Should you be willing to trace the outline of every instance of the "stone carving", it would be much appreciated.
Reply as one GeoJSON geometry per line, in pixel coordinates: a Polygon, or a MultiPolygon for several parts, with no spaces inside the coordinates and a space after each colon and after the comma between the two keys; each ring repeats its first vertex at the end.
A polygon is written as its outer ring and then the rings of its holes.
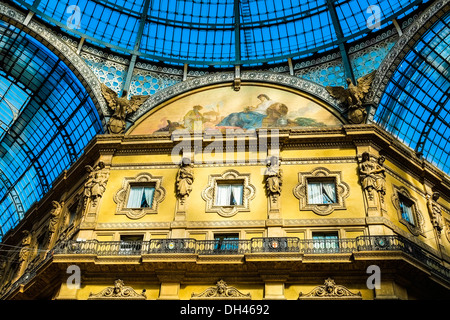
{"type": "Polygon", "coordinates": [[[59,202],[55,201],[52,201],[53,208],[50,213],[50,219],[48,227],[48,240],[47,247],[49,248],[52,244],[53,237],[54,237],[58,229],[58,222],[59,222],[62,211],[62,206],[59,202]]]}
{"type": "Polygon", "coordinates": [[[282,169],[280,169],[280,161],[278,157],[272,155],[267,161],[267,167],[265,172],[266,180],[266,188],[267,192],[270,197],[277,196],[281,195],[282,179],[282,169]]]}
{"type": "Polygon", "coordinates": [[[85,167],[89,174],[84,187],[85,207],[87,199],[91,199],[93,206],[97,206],[99,198],[101,198],[106,188],[106,182],[107,184],[109,174],[107,169],[105,169],[105,165],[101,160],[97,165],[93,167],[89,165],[85,167]]]}
{"type": "Polygon", "coordinates": [[[337,285],[333,279],[329,278],[325,280],[324,285],[318,286],[310,292],[306,294],[300,292],[298,300],[331,299],[341,299],[360,300],[363,298],[360,292],[356,293],[352,293],[349,289],[341,285],[337,285]]]}
{"type": "Polygon", "coordinates": [[[437,200],[438,200],[440,196],[439,192],[433,192],[432,196],[428,195],[427,196],[427,203],[430,216],[433,227],[434,227],[439,235],[440,235],[443,228],[444,227],[442,215],[442,209],[440,205],[438,204],[437,200]]]}
{"type": "Polygon", "coordinates": [[[19,253],[19,264],[18,273],[15,280],[19,279],[21,275],[25,272],[27,265],[27,263],[30,257],[32,248],[31,250],[32,235],[29,231],[25,230],[22,232],[24,236],[22,240],[22,247],[19,253]]]}
{"type": "Polygon", "coordinates": [[[369,91],[374,78],[375,78],[376,71],[372,71],[372,72],[358,79],[355,86],[350,78],[346,79],[349,88],[345,88],[341,86],[334,87],[330,86],[327,86],[326,89],[332,97],[338,100],[348,108],[348,118],[351,123],[358,124],[362,123],[366,120],[367,113],[363,105],[364,100],[366,95],[369,91]]]}
{"type": "Polygon", "coordinates": [[[368,208],[369,211],[374,210],[380,213],[381,209],[384,209],[385,204],[384,197],[386,193],[386,180],[385,169],[383,165],[385,160],[384,156],[380,156],[377,160],[373,160],[368,152],[364,152],[362,155],[361,161],[359,165],[359,170],[360,180],[368,208]]]}
{"type": "Polygon", "coordinates": [[[107,126],[110,133],[116,134],[120,134],[124,133],[126,124],[125,120],[128,114],[135,112],[148,98],[148,96],[136,95],[127,100],[127,92],[125,89],[122,94],[122,97],[118,97],[117,93],[108,87],[104,84],[101,84],[102,93],[108,105],[114,112],[107,126]]]}
{"type": "Polygon", "coordinates": [[[240,291],[233,287],[229,287],[224,280],[219,280],[215,287],[211,287],[202,292],[198,294],[192,293],[191,298],[192,300],[197,299],[225,299],[246,300],[251,300],[251,294],[249,293],[245,294],[240,292],[240,291]]]}
{"type": "Polygon", "coordinates": [[[445,228],[446,230],[445,234],[448,242],[449,241],[450,243],[450,220],[445,219],[445,228]]]}
{"type": "Polygon", "coordinates": [[[185,200],[189,195],[192,190],[192,184],[194,180],[193,168],[193,164],[191,162],[189,158],[183,158],[180,164],[180,167],[176,179],[176,190],[177,196],[180,200],[181,204],[184,204],[185,200]]]}
{"type": "Polygon", "coordinates": [[[141,294],[137,293],[133,288],[128,286],[124,286],[124,282],[118,278],[114,283],[114,287],[108,287],[104,289],[100,292],[96,294],[90,293],[88,300],[108,300],[112,299],[125,300],[146,300],[145,288],[141,294]]]}

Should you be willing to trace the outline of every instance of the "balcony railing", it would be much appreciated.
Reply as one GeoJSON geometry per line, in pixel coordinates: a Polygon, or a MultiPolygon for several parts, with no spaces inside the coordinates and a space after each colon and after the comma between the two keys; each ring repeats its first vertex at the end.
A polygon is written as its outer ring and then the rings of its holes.
{"type": "Polygon", "coordinates": [[[155,239],[148,241],[111,241],[101,242],[96,240],[80,241],[71,240],[59,242],[53,250],[53,254],[91,254],[101,256],[113,256],[117,255],[136,256],[147,254],[187,253],[201,255],[226,255],[279,252],[287,252],[303,254],[327,254],[350,253],[365,251],[397,251],[405,253],[409,256],[427,265],[432,272],[450,281],[450,269],[446,268],[434,255],[418,245],[398,235],[392,236],[363,236],[351,239],[334,239],[306,240],[293,237],[277,237],[255,238],[247,240],[227,239],[223,240],[197,240],[188,238],[180,239],[155,239]]]}

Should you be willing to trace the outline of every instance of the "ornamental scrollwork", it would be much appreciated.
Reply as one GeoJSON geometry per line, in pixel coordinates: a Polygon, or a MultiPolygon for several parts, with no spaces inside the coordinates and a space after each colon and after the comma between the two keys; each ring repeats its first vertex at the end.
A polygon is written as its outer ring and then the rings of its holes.
{"type": "Polygon", "coordinates": [[[113,299],[122,300],[146,300],[145,290],[140,294],[136,292],[133,288],[129,286],[125,286],[123,280],[117,279],[115,282],[113,287],[108,287],[104,289],[100,292],[96,294],[90,293],[88,300],[109,300],[113,299]]]}
{"type": "Polygon", "coordinates": [[[315,287],[312,291],[306,294],[300,292],[298,300],[303,300],[326,299],[340,299],[361,300],[362,298],[361,292],[355,293],[351,292],[349,289],[341,285],[337,285],[333,279],[329,278],[324,281],[324,285],[319,286],[315,287]]]}
{"type": "Polygon", "coordinates": [[[251,300],[251,294],[249,293],[245,294],[241,292],[235,288],[227,285],[225,281],[219,280],[214,287],[210,287],[198,294],[192,293],[191,298],[192,300],[199,299],[225,299],[246,300],[251,300]]]}

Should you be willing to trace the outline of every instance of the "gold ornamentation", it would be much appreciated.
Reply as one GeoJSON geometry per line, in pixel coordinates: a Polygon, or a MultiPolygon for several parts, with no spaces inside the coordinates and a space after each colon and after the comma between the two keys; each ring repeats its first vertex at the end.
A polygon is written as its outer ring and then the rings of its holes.
{"type": "Polygon", "coordinates": [[[250,174],[241,174],[237,171],[232,169],[220,174],[213,174],[209,176],[208,186],[202,192],[202,197],[206,202],[206,212],[214,212],[224,217],[231,217],[240,212],[250,212],[250,202],[255,196],[255,192],[256,188],[250,183],[250,174]],[[243,183],[243,188],[242,205],[219,206],[215,204],[217,188],[217,183],[243,183]]]}
{"type": "Polygon", "coordinates": [[[336,285],[334,279],[329,278],[324,281],[324,285],[318,286],[310,292],[306,294],[300,292],[298,300],[303,300],[326,299],[338,299],[361,300],[362,296],[360,292],[356,293],[352,293],[349,289],[341,285],[336,285]]]}
{"type": "Polygon", "coordinates": [[[240,291],[233,287],[229,287],[224,280],[219,280],[216,284],[216,286],[208,288],[203,292],[198,294],[192,293],[191,298],[192,300],[199,299],[223,299],[244,300],[251,300],[251,293],[244,294],[240,292],[240,291]]]}
{"type": "Polygon", "coordinates": [[[134,112],[147,100],[149,96],[137,95],[133,96],[128,101],[127,96],[127,92],[125,89],[122,94],[122,97],[118,97],[117,93],[108,87],[104,84],[101,84],[102,93],[108,105],[114,112],[107,126],[110,133],[116,134],[120,134],[124,133],[126,124],[125,120],[126,120],[127,115],[134,112]]]}
{"type": "Polygon", "coordinates": [[[310,210],[317,214],[322,216],[331,214],[335,210],[346,209],[345,200],[349,195],[349,188],[348,184],[342,181],[341,172],[330,171],[323,167],[319,167],[308,173],[301,172],[298,174],[299,178],[299,183],[293,190],[294,196],[299,199],[299,210],[304,211],[308,211],[310,210]],[[327,181],[332,180],[334,181],[336,189],[336,202],[327,204],[312,204],[308,203],[308,181],[318,181],[323,179],[327,181]]]}
{"type": "Polygon", "coordinates": [[[356,80],[358,85],[354,85],[351,79],[349,78],[346,79],[348,85],[347,89],[341,86],[336,87],[328,86],[326,88],[330,95],[348,107],[348,118],[351,123],[358,124],[363,123],[366,118],[367,113],[363,105],[364,100],[366,95],[369,91],[372,83],[375,77],[376,71],[374,71],[356,80]]]}
{"type": "Polygon", "coordinates": [[[128,286],[124,286],[124,282],[119,279],[115,281],[114,287],[108,287],[104,289],[100,292],[96,294],[90,293],[88,300],[107,300],[111,299],[126,300],[146,300],[145,290],[139,295],[133,288],[128,286]]]}
{"type": "Polygon", "coordinates": [[[139,219],[148,214],[157,214],[159,204],[164,200],[166,193],[165,189],[162,186],[162,181],[163,177],[155,177],[148,173],[142,173],[134,177],[126,177],[123,182],[122,187],[115,195],[113,199],[117,205],[116,214],[125,214],[128,218],[133,219],[139,219]],[[143,186],[151,186],[155,188],[153,199],[152,203],[150,207],[140,208],[127,208],[126,206],[132,185],[143,186]]]}

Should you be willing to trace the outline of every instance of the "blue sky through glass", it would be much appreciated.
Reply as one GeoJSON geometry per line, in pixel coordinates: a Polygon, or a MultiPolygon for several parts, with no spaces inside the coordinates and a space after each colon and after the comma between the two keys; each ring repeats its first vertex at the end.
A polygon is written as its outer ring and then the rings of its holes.
{"type": "Polygon", "coordinates": [[[83,152],[85,146],[96,134],[102,132],[102,126],[96,109],[86,90],[65,64],[51,52],[37,41],[23,32],[3,22],[0,22],[0,102],[1,122],[8,129],[0,131],[0,213],[0,238],[13,226],[17,225],[25,212],[48,191],[52,183],[64,169],[68,169],[83,152]]]}

